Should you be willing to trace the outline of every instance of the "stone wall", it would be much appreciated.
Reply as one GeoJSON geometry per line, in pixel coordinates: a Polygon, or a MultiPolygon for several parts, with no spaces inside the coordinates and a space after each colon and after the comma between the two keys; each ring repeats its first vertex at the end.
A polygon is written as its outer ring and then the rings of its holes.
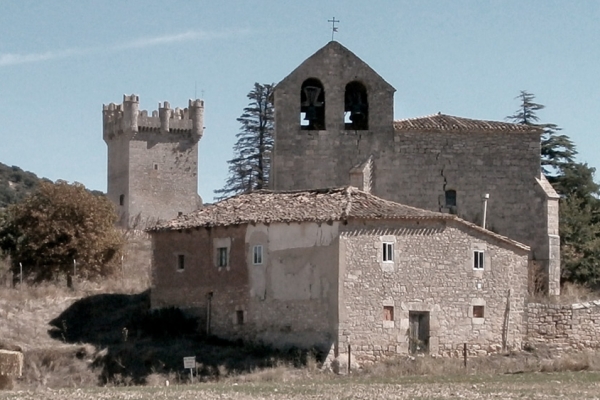
{"type": "Polygon", "coordinates": [[[527,306],[528,319],[527,324],[528,332],[527,341],[534,347],[540,343],[557,351],[581,350],[588,349],[600,350],[600,300],[567,305],[530,303],[527,306]]]}
{"type": "Polygon", "coordinates": [[[125,227],[143,228],[159,219],[166,220],[175,218],[179,212],[188,213],[201,206],[201,200],[198,195],[198,180],[197,176],[198,160],[198,142],[203,133],[203,112],[204,104],[201,100],[189,101],[189,108],[181,109],[171,109],[167,101],[149,116],[146,110],[140,111],[138,95],[124,96],[123,104],[116,105],[112,103],[103,107],[103,137],[108,147],[108,175],[107,196],[114,203],[121,218],[121,225],[125,227]]]}
{"type": "Polygon", "coordinates": [[[546,286],[554,296],[559,294],[560,265],[559,240],[555,227],[558,216],[556,201],[540,184],[540,133],[496,131],[461,131],[453,127],[431,132],[395,130],[393,124],[393,88],[363,61],[334,41],[310,57],[277,85],[275,92],[275,139],[272,168],[272,188],[276,190],[291,190],[343,186],[356,181],[356,167],[372,160],[369,177],[371,193],[382,198],[433,211],[452,212],[473,223],[481,224],[483,217],[482,195],[489,194],[486,228],[532,247],[531,257],[541,263],[549,280],[546,286]],[[326,127],[322,130],[303,130],[300,123],[300,99],[302,83],[309,78],[317,78],[322,82],[325,93],[326,127]],[[369,130],[348,130],[344,123],[344,90],[347,83],[358,79],[367,89],[369,102],[369,130]],[[445,204],[445,190],[456,190],[457,206],[450,210],[445,204]]]}
{"type": "Polygon", "coordinates": [[[426,312],[429,317],[429,354],[456,356],[461,355],[464,342],[468,343],[471,355],[501,352],[505,333],[507,348],[520,348],[526,333],[524,310],[527,293],[527,251],[454,222],[422,222],[410,223],[392,222],[363,225],[350,225],[342,232],[340,242],[340,310],[339,349],[342,354],[350,343],[356,358],[365,361],[373,361],[392,354],[409,352],[409,325],[411,312],[426,312]],[[394,261],[389,263],[382,262],[382,242],[394,243],[394,261]],[[484,270],[473,270],[473,249],[483,250],[485,255],[484,270]],[[474,306],[484,306],[484,317],[480,318],[473,314],[474,306]],[[385,320],[384,307],[393,307],[393,320],[385,320]],[[508,326],[504,323],[508,302],[510,306],[508,326]]]}

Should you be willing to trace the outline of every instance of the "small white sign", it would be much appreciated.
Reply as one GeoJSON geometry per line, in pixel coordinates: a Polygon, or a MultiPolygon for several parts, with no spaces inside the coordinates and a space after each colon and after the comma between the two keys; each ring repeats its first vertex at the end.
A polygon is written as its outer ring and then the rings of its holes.
{"type": "Polygon", "coordinates": [[[190,356],[192,357],[184,357],[183,359],[184,365],[184,369],[194,369],[196,365],[196,357],[194,356],[190,356]]]}

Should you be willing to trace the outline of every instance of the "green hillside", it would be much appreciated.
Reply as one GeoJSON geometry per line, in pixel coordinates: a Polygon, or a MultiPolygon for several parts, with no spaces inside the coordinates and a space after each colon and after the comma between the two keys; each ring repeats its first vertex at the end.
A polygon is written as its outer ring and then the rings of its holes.
{"type": "Polygon", "coordinates": [[[47,180],[44,178],[40,178],[33,173],[25,171],[16,166],[10,166],[0,163],[0,208],[6,207],[7,205],[15,203],[19,201],[36,188],[40,181],[47,180]]]}

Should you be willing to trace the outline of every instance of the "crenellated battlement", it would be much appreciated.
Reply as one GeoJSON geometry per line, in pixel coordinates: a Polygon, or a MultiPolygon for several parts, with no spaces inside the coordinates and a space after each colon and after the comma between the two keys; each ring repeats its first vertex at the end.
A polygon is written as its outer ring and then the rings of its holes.
{"type": "Polygon", "coordinates": [[[203,122],[204,100],[189,100],[188,107],[171,109],[169,102],[159,103],[158,110],[152,111],[150,115],[147,110],[139,110],[139,95],[123,95],[123,104],[111,103],[103,106],[103,138],[107,141],[120,134],[128,134],[132,135],[140,131],[153,131],[163,133],[188,133],[198,140],[203,136],[203,122]]]}

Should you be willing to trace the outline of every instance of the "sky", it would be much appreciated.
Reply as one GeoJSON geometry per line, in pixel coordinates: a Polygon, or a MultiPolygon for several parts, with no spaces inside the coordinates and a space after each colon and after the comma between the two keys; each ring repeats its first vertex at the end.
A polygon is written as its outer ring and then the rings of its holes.
{"type": "Polygon", "coordinates": [[[255,83],[277,83],[332,38],[331,18],[339,20],[335,39],[359,56],[395,88],[395,120],[440,113],[470,118],[502,121],[520,106],[515,98],[522,89],[534,94],[546,108],[538,113],[541,122],[556,123],[575,143],[579,152],[577,160],[600,168],[600,142],[597,138],[600,122],[600,1],[506,0],[387,0],[314,0],[292,1],[271,0],[169,1],[138,0],[68,1],[0,0],[0,161],[50,179],[82,182],[89,189],[107,191],[107,148],[102,138],[102,104],[121,103],[125,93],[140,95],[140,110],[156,111],[159,102],[169,101],[172,107],[186,107],[191,97],[205,100],[205,132],[199,144],[199,193],[205,201],[213,201],[213,191],[224,186],[239,124],[236,120],[248,102],[247,95],[255,83]]]}

